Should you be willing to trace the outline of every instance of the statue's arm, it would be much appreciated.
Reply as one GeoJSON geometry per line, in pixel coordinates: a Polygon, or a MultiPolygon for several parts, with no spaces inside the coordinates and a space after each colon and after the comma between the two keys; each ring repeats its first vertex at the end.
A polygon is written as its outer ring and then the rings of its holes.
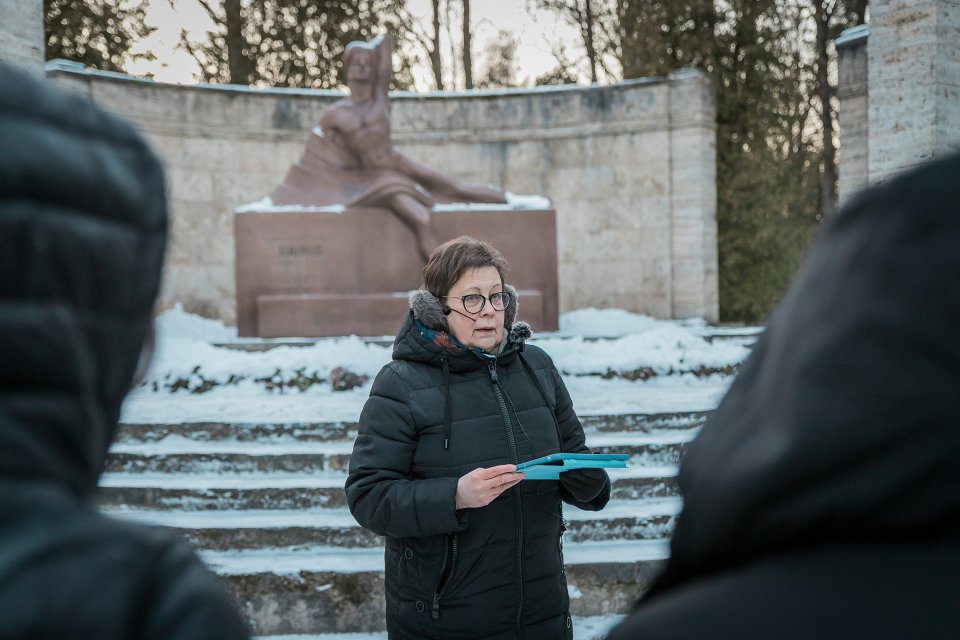
{"type": "Polygon", "coordinates": [[[373,41],[376,54],[377,67],[376,69],[377,85],[375,89],[379,98],[386,100],[393,73],[392,60],[394,48],[394,40],[391,34],[375,38],[373,41]]]}
{"type": "Polygon", "coordinates": [[[320,121],[320,127],[326,137],[339,146],[340,146],[340,125],[339,110],[336,104],[326,110],[322,115],[320,121]]]}

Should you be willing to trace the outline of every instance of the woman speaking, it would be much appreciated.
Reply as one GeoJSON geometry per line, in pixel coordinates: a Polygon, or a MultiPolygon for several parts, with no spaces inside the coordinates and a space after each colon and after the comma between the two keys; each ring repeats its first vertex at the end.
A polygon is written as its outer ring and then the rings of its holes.
{"type": "Polygon", "coordinates": [[[562,551],[563,502],[588,510],[600,510],[610,498],[610,480],[602,468],[563,472],[559,480],[525,481],[516,464],[556,452],[588,452],[582,427],[560,376],[546,352],[523,343],[531,334],[528,325],[517,321],[516,291],[503,280],[507,265],[500,252],[487,243],[463,235],[434,249],[423,271],[423,287],[410,296],[410,311],[394,342],[393,360],[378,373],[361,415],[346,484],[347,503],[361,526],[386,537],[385,578],[387,628],[390,639],[571,639],[572,629],[562,551]]]}

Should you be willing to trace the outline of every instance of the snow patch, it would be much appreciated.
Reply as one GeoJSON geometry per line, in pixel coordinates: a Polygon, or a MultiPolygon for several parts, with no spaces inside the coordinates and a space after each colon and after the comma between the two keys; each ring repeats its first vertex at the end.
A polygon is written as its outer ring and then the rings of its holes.
{"type": "MultiPolygon", "coordinates": [[[[273,344],[275,340],[237,339],[235,327],[186,312],[179,305],[157,316],[157,349],[145,382],[128,396],[123,408],[123,421],[132,423],[219,422],[356,422],[376,373],[391,360],[392,346],[352,336],[311,340],[300,346],[279,346],[263,351],[246,351],[216,346],[225,343],[273,344]],[[330,373],[338,367],[369,378],[364,384],[348,391],[334,391],[328,382],[330,373]]],[[[716,406],[732,379],[729,374],[750,352],[744,341],[705,340],[706,323],[701,320],[665,321],[616,309],[582,309],[561,315],[561,331],[529,340],[549,353],[559,369],[580,416],[710,410],[716,406]]]]}
{"type": "Polygon", "coordinates": [[[343,204],[338,204],[319,206],[305,205],[301,204],[283,205],[276,205],[268,195],[260,200],[242,205],[234,209],[235,214],[268,212],[273,213],[283,212],[302,213],[315,212],[341,214],[347,209],[343,204]]]}

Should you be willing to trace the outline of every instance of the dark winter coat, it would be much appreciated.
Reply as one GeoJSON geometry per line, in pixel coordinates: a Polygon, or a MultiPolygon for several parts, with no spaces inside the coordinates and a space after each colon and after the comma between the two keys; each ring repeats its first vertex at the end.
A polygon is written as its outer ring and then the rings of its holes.
{"type": "Polygon", "coordinates": [[[666,571],[640,606],[610,637],[617,639],[849,639],[960,639],[960,270],[960,155],[923,168],[859,196],[829,221],[718,410],[691,445],[681,465],[679,480],[684,499],[666,571]]]}
{"type": "Polygon", "coordinates": [[[99,514],[91,502],[117,424],[121,401],[129,387],[148,328],[159,283],[166,238],[164,183],[159,161],[132,128],[82,100],[0,64],[0,637],[187,640],[235,639],[247,637],[244,623],[217,582],[184,543],[163,532],[114,521],[99,514]]]}
{"type": "Polygon", "coordinates": [[[610,482],[603,470],[564,473],[560,481],[523,481],[483,508],[455,509],[457,479],[476,468],[516,463],[560,451],[587,452],[582,428],[556,368],[541,348],[523,345],[530,329],[523,323],[512,324],[517,310],[514,302],[505,314],[509,340],[500,354],[488,362],[468,348],[445,348],[446,334],[429,342],[414,325],[414,315],[435,327],[446,323],[435,298],[424,292],[411,298],[412,310],[395,340],[392,361],[379,372],[362,413],[346,486],[349,507],[361,525],[386,537],[386,611],[389,636],[394,639],[457,639],[478,638],[546,640],[572,637],[561,543],[563,501],[589,511],[601,509],[609,499],[610,482]]]}

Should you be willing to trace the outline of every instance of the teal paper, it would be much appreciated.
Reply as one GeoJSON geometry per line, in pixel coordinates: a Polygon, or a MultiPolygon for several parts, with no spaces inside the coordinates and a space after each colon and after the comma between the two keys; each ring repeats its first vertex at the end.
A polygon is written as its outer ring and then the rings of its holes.
{"type": "Polygon", "coordinates": [[[558,453],[546,456],[525,462],[517,465],[517,471],[523,473],[526,480],[558,480],[561,473],[574,469],[595,468],[626,468],[628,456],[627,454],[558,453]]]}

